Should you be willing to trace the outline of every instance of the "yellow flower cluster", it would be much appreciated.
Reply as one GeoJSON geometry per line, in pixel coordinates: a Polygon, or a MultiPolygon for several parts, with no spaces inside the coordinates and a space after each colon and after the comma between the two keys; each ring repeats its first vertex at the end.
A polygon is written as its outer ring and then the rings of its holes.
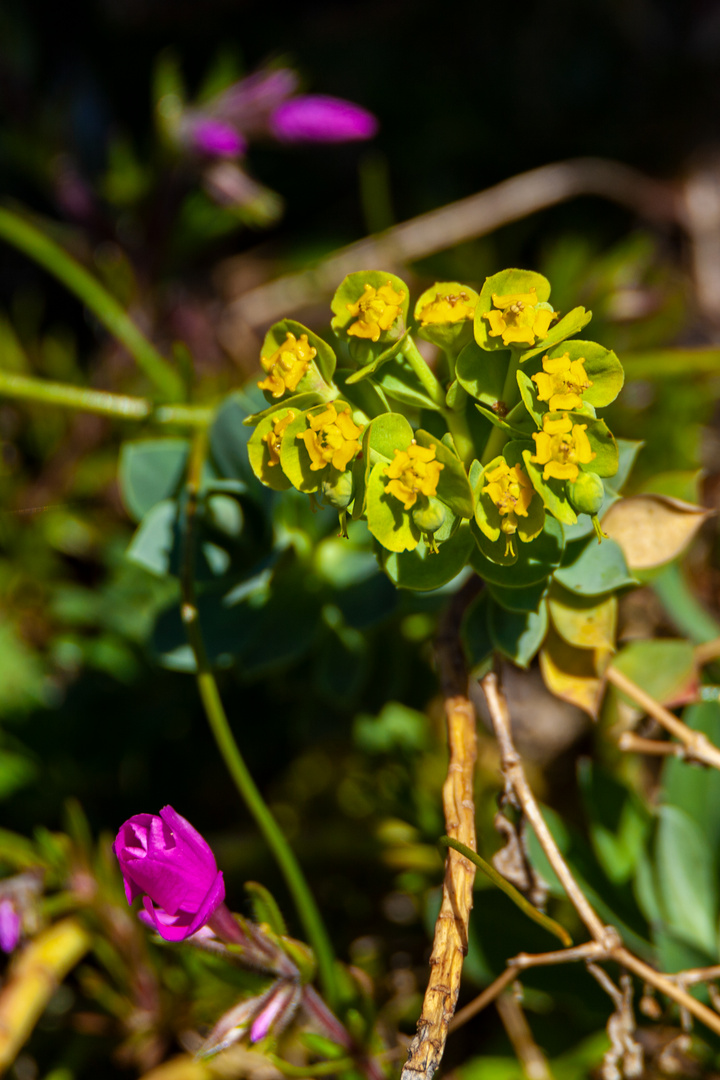
{"type": "Polygon", "coordinates": [[[486,483],[482,490],[491,500],[504,520],[501,525],[502,531],[507,534],[513,534],[517,528],[517,515],[527,517],[530,504],[534,494],[534,490],[527,475],[519,465],[511,467],[503,459],[494,470],[484,472],[486,483]]]}
{"type": "Polygon", "coordinates": [[[558,315],[547,306],[539,306],[535,288],[531,288],[527,293],[521,293],[504,295],[492,294],[492,300],[496,310],[491,310],[483,314],[483,318],[487,319],[490,325],[489,336],[494,337],[502,336],[503,345],[521,345],[531,346],[535,344],[536,339],[541,340],[547,336],[550,324],[558,315]]]}
{"type": "Polygon", "coordinates": [[[543,480],[553,478],[572,481],[576,480],[579,474],[579,465],[589,464],[597,455],[592,451],[586,431],[587,425],[574,424],[566,413],[558,415],[547,413],[543,420],[543,431],[532,434],[536,444],[536,454],[529,460],[544,466],[543,480]]]}
{"type": "Polygon", "coordinates": [[[296,436],[303,441],[311,460],[310,469],[315,472],[324,469],[328,464],[342,473],[361,449],[359,439],[363,430],[352,421],[349,406],[339,411],[330,403],[324,411],[313,416],[308,416],[308,429],[296,436]]]}
{"type": "Polygon", "coordinates": [[[390,280],[386,284],[376,289],[368,284],[364,285],[364,292],[356,302],[346,304],[347,310],[358,319],[347,328],[348,335],[378,342],[381,333],[390,329],[401,311],[401,306],[406,293],[394,289],[390,280]]]}
{"type": "Polygon", "coordinates": [[[294,392],[308,369],[311,360],[316,356],[317,350],[309,344],[307,335],[303,334],[298,340],[292,333],[288,332],[284,343],[269,357],[261,357],[261,365],[268,375],[265,380],[258,382],[258,387],[271,393],[274,398],[281,398],[287,390],[294,392]]]}
{"type": "Polygon", "coordinates": [[[462,291],[455,295],[444,295],[438,292],[433,300],[424,305],[419,314],[420,324],[424,327],[430,324],[451,324],[474,318],[475,305],[466,292],[462,291]]]}
{"type": "Polygon", "coordinates": [[[280,464],[280,451],[283,435],[287,427],[295,419],[295,414],[291,409],[286,414],[282,419],[278,419],[273,422],[273,427],[261,438],[267,447],[269,460],[267,461],[268,466],[275,466],[280,464]]]}
{"type": "Polygon", "coordinates": [[[405,452],[395,449],[393,462],[384,471],[390,482],[384,487],[385,492],[392,495],[402,502],[405,510],[411,509],[417,501],[418,493],[427,497],[435,496],[443,464],[435,460],[436,450],[434,446],[427,448],[419,446],[413,441],[405,452]]]}
{"type": "Polygon", "coordinates": [[[584,368],[584,358],[571,361],[567,351],[563,356],[553,359],[548,356],[543,357],[542,364],[544,370],[533,375],[532,380],[537,387],[539,401],[548,402],[550,412],[581,408],[583,392],[593,385],[584,368]]]}

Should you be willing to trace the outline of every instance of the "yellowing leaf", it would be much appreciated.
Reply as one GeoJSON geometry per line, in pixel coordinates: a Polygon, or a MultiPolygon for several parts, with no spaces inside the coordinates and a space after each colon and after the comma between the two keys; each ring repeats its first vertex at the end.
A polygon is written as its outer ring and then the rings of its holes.
{"type": "Polygon", "coordinates": [[[545,683],[551,693],[579,707],[596,720],[603,693],[603,683],[598,673],[598,669],[608,655],[607,651],[575,648],[563,640],[555,631],[551,629],[539,656],[541,672],[545,683]]]}
{"type": "Polygon", "coordinates": [[[577,595],[553,585],[549,599],[549,609],[553,625],[562,638],[571,645],[583,649],[614,649],[617,614],[617,599],[613,595],[598,603],[596,599],[577,595]]]}
{"type": "Polygon", "coordinates": [[[660,495],[644,494],[621,499],[610,507],[602,521],[603,531],[621,546],[630,570],[648,569],[668,562],[680,554],[694,536],[702,524],[712,512],[694,504],[660,495]]]}

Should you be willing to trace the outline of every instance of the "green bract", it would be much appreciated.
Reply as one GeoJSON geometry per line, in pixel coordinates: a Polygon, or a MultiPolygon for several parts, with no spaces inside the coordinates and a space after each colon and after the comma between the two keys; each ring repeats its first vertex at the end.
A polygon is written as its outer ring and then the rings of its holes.
{"type": "Polygon", "coordinates": [[[403,281],[392,273],[380,271],[361,271],[347,276],[340,285],[331,302],[331,307],[334,314],[331,326],[336,335],[350,345],[351,354],[361,365],[365,365],[396,343],[403,336],[407,324],[409,304],[409,290],[403,281]]]}
{"type": "Polygon", "coordinates": [[[414,313],[415,320],[419,323],[418,335],[455,355],[472,339],[475,308],[478,300],[478,293],[468,286],[455,282],[437,283],[422,293],[415,306],[414,313]]]}
{"type": "Polygon", "coordinates": [[[534,290],[537,304],[543,304],[547,309],[551,289],[550,284],[544,276],[535,272],[515,269],[508,269],[487,278],[481,290],[475,312],[474,327],[475,341],[485,350],[507,349],[511,346],[505,343],[501,335],[490,334],[491,329],[490,322],[487,317],[490,312],[497,309],[492,296],[503,297],[515,295],[528,295],[534,290]]]}
{"type": "Polygon", "coordinates": [[[316,393],[320,400],[330,400],[336,393],[331,387],[337,359],[330,346],[310,330],[294,320],[286,319],[273,325],[266,334],[261,352],[261,365],[265,377],[257,382],[269,403],[273,404],[301,393],[316,393]]]}

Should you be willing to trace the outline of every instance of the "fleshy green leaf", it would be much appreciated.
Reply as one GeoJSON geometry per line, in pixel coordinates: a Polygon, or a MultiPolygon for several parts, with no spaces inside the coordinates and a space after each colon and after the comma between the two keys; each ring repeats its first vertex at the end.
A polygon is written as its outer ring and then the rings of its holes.
{"type": "Polygon", "coordinates": [[[550,327],[547,337],[539,344],[523,353],[522,360],[525,361],[541,353],[544,355],[551,348],[584,328],[591,321],[592,313],[587,311],[582,307],[575,307],[567,315],[554,325],[550,327]]]}
{"type": "Polygon", "coordinates": [[[274,490],[285,490],[291,486],[290,480],[285,476],[280,462],[273,462],[265,437],[272,431],[276,423],[280,422],[289,416],[291,423],[299,414],[296,409],[285,406],[280,406],[267,415],[257,426],[247,444],[247,456],[255,476],[264,484],[274,490]]]}
{"type": "Polygon", "coordinates": [[[515,612],[506,610],[495,603],[491,603],[489,615],[489,629],[494,646],[517,665],[526,669],[544,640],[548,625],[547,607],[543,602],[537,612],[515,612]]]}
{"type": "Polygon", "coordinates": [[[518,557],[509,565],[490,561],[484,554],[480,546],[482,535],[473,521],[472,527],[478,549],[471,554],[471,562],[478,574],[488,582],[508,588],[525,588],[545,580],[555,567],[559,565],[564,549],[564,536],[561,524],[549,516],[545,520],[543,531],[536,540],[529,543],[516,542],[514,546],[518,557]]]}
{"type": "Polygon", "coordinates": [[[497,604],[510,611],[519,612],[537,612],[547,592],[547,583],[543,581],[524,588],[509,588],[490,583],[488,585],[488,590],[497,604]]]}
{"type": "Polygon", "coordinates": [[[458,384],[470,395],[490,408],[502,399],[505,379],[507,373],[509,360],[509,351],[505,349],[497,355],[488,355],[488,351],[472,341],[461,350],[456,363],[456,377],[458,384]]]}
{"type": "Polygon", "coordinates": [[[560,522],[567,525],[574,525],[577,521],[577,517],[568,500],[565,493],[565,481],[550,477],[547,481],[543,479],[544,466],[534,463],[531,459],[535,454],[535,449],[525,449],[522,454],[526,470],[533,486],[547,509],[560,522]]]}
{"type": "Polygon", "coordinates": [[[123,501],[131,517],[138,522],[156,505],[176,495],[183,481],[189,447],[187,439],[167,438],[127,442],[121,447],[119,469],[119,483],[123,501]]]}
{"type": "Polygon", "coordinates": [[[596,596],[639,583],[630,575],[621,547],[611,539],[598,543],[592,539],[576,554],[573,553],[572,561],[555,571],[554,579],[571,592],[586,596],[596,596]]]}
{"type": "Polygon", "coordinates": [[[367,497],[366,512],[368,529],[383,547],[392,552],[414,551],[420,539],[420,532],[415,526],[409,512],[404,510],[401,501],[384,491],[388,481],[385,473],[386,465],[382,460],[373,466],[367,485],[367,497]]]}
{"type": "Polygon", "coordinates": [[[383,566],[390,580],[399,587],[421,591],[427,591],[440,588],[457,576],[466,564],[473,546],[473,538],[467,523],[462,523],[452,538],[440,543],[438,553],[432,553],[423,538],[413,550],[399,553],[391,552],[383,558],[383,566]]]}

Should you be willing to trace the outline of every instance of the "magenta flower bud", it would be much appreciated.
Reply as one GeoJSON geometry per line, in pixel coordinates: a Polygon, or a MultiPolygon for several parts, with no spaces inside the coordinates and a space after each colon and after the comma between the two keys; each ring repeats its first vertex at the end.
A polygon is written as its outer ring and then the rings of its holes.
{"type": "Polygon", "coordinates": [[[21,921],[13,903],[10,899],[6,898],[0,901],[0,949],[8,954],[14,951],[19,941],[21,929],[21,921]]]}
{"type": "Polygon", "coordinates": [[[271,133],[279,140],[286,142],[340,142],[369,139],[375,135],[379,125],[373,114],[351,102],[325,95],[301,95],[283,103],[270,116],[271,133]]]}
{"type": "Polygon", "coordinates": [[[142,894],[144,909],[138,916],[168,941],[180,941],[192,935],[209,921],[224,899],[225,891],[222,873],[218,871],[214,855],[206,841],[186,820],[167,805],[158,815],[146,814],[135,815],[122,825],[113,846],[121,868],[128,904],[142,894]]]}
{"type": "Polygon", "coordinates": [[[190,131],[190,136],[194,147],[202,153],[214,157],[233,158],[245,153],[247,146],[245,138],[230,124],[222,120],[211,117],[204,117],[193,121],[190,131]]]}

